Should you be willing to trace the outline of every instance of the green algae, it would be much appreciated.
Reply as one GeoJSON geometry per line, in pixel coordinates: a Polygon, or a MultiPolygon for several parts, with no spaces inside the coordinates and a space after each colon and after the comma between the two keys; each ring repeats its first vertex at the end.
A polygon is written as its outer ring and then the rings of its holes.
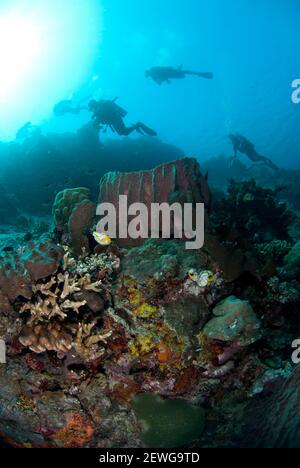
{"type": "Polygon", "coordinates": [[[145,445],[150,448],[174,448],[188,445],[199,439],[203,431],[205,422],[205,415],[204,411],[201,407],[195,406],[184,400],[165,400],[154,394],[147,393],[136,396],[132,402],[132,406],[136,416],[142,427],[142,438],[145,445]]]}

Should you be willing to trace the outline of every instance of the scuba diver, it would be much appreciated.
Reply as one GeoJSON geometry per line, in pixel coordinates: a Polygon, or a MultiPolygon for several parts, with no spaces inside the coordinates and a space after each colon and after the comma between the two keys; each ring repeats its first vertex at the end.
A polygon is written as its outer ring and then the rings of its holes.
{"type": "Polygon", "coordinates": [[[25,140],[31,137],[35,136],[39,136],[41,135],[41,131],[39,127],[35,125],[34,125],[29,121],[18,130],[16,134],[16,140],[25,140]]]}
{"type": "Polygon", "coordinates": [[[116,104],[117,97],[113,100],[105,100],[103,99],[98,101],[94,100],[90,101],[89,106],[89,111],[93,113],[92,119],[95,125],[101,132],[102,129],[105,133],[109,127],[113,132],[115,132],[121,136],[126,136],[130,135],[134,131],[136,131],[143,135],[156,136],[157,134],[155,131],[148,127],[143,123],[139,122],[127,128],[123,120],[128,113],[128,112],[116,104]]]}
{"type": "Polygon", "coordinates": [[[234,151],[234,157],[233,159],[237,158],[237,153],[239,152],[247,156],[252,162],[257,163],[264,163],[268,167],[273,170],[277,171],[278,167],[268,158],[258,154],[255,148],[255,145],[248,140],[244,136],[237,134],[230,134],[229,137],[232,143],[234,151]]]}
{"type": "Polygon", "coordinates": [[[185,70],[184,71],[182,66],[177,68],[169,67],[164,67],[156,66],[158,67],[153,67],[149,70],[145,72],[145,76],[151,78],[159,85],[161,85],[166,82],[166,83],[170,84],[171,80],[178,79],[184,79],[187,75],[191,75],[207,79],[213,79],[214,77],[213,73],[207,72],[199,72],[201,73],[185,70]]]}
{"type": "Polygon", "coordinates": [[[81,104],[91,98],[89,97],[82,100],[74,107],[73,101],[71,100],[65,100],[61,101],[54,106],[53,111],[54,115],[57,117],[61,117],[67,114],[69,114],[78,115],[81,111],[86,110],[87,110],[87,106],[81,106],[83,105],[81,104]]]}

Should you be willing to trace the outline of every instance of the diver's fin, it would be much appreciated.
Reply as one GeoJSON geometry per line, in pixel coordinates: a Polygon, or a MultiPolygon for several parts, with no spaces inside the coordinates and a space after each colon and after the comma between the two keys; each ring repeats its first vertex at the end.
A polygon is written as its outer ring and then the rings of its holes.
{"type": "Polygon", "coordinates": [[[279,171],[278,165],[277,167],[269,158],[264,157],[263,162],[264,162],[266,166],[275,171],[279,171]]]}
{"type": "Polygon", "coordinates": [[[142,132],[141,128],[137,126],[136,131],[140,134],[144,136],[145,135],[143,131],[142,132]]]}
{"type": "Polygon", "coordinates": [[[210,72],[195,72],[191,71],[187,70],[189,71],[185,71],[183,72],[187,75],[191,75],[207,79],[212,79],[214,78],[214,74],[210,72]]]}
{"type": "Polygon", "coordinates": [[[205,72],[201,73],[197,73],[197,76],[207,79],[212,79],[214,78],[214,74],[210,72],[205,72]]]}
{"type": "Polygon", "coordinates": [[[139,129],[143,131],[145,133],[150,136],[154,136],[153,137],[157,136],[157,132],[150,128],[144,124],[143,123],[139,123],[138,125],[139,129]]]}

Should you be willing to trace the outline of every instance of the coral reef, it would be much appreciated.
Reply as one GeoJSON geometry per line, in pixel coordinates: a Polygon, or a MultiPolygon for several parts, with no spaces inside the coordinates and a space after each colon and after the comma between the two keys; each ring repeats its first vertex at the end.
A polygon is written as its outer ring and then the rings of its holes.
{"type": "Polygon", "coordinates": [[[13,197],[6,193],[3,187],[0,184],[0,206],[1,222],[4,224],[8,224],[12,223],[17,216],[18,214],[18,210],[16,206],[16,202],[13,199],[13,197]]]}
{"type": "Polygon", "coordinates": [[[218,232],[222,233],[222,237],[231,241],[242,242],[248,241],[255,243],[270,242],[274,240],[290,240],[289,228],[295,219],[295,214],[283,203],[278,201],[277,196],[281,188],[272,190],[263,188],[258,185],[254,179],[242,182],[231,181],[228,188],[226,198],[215,203],[212,222],[218,232]]]}
{"type": "Polygon", "coordinates": [[[61,239],[65,236],[70,236],[70,244],[75,255],[79,256],[90,251],[88,235],[96,214],[96,206],[90,199],[90,189],[80,188],[68,189],[58,193],[53,206],[53,212],[55,227],[56,231],[61,239]]]}
{"type": "Polygon", "coordinates": [[[19,296],[30,299],[32,294],[32,286],[37,281],[47,277],[56,272],[63,257],[63,249],[53,242],[51,238],[45,236],[35,242],[31,242],[19,253],[10,252],[2,254],[1,258],[0,277],[0,288],[2,295],[6,296],[11,303],[15,301],[19,296]]]}
{"type": "MultiPolygon", "coordinates": [[[[291,363],[291,342],[300,337],[299,312],[300,299],[298,246],[288,233],[293,217],[286,207],[278,202],[274,191],[261,188],[252,182],[232,183],[227,199],[217,201],[210,216],[204,248],[196,251],[186,251],[184,240],[147,240],[141,245],[123,247],[114,242],[107,246],[95,246],[91,233],[94,223],[95,206],[87,189],[70,189],[58,194],[53,209],[55,232],[43,234],[46,226],[30,230],[27,218],[23,220],[23,232],[18,239],[8,233],[1,251],[0,280],[0,338],[5,340],[7,348],[7,365],[0,368],[0,436],[10,445],[21,447],[140,447],[152,445],[161,447],[258,445],[257,438],[246,437],[245,428],[253,427],[253,411],[262,416],[262,446],[292,444],[298,437],[298,424],[293,417],[287,417],[275,398],[281,397],[285,408],[289,390],[297,385],[298,371],[294,372],[291,363]],[[273,405],[278,409],[276,419],[279,428],[284,428],[288,418],[292,423],[291,434],[284,438],[274,428],[267,437],[267,429],[275,418],[264,418],[264,412],[273,405]],[[277,391],[282,380],[290,377],[285,388],[277,391]],[[143,421],[151,427],[146,432],[143,421]],[[264,408],[257,396],[266,402],[264,408]]],[[[151,175],[158,201],[210,201],[209,189],[195,161],[187,159],[142,173],[108,175],[101,181],[101,200],[110,201],[120,193],[116,182],[125,185],[132,200],[148,202],[155,193],[150,191],[148,199],[138,185],[143,179],[148,189],[151,175]]],[[[290,402],[292,409],[297,406],[297,390],[290,402]]]]}
{"type": "Polygon", "coordinates": [[[237,342],[242,346],[246,346],[253,343],[261,338],[260,327],[261,325],[252,308],[248,302],[242,301],[235,297],[231,296],[216,306],[213,311],[215,317],[207,323],[203,330],[203,334],[209,339],[227,342],[237,342]]]}
{"type": "Polygon", "coordinates": [[[298,448],[300,441],[300,430],[298,414],[299,400],[299,366],[288,376],[282,374],[280,384],[276,385],[272,395],[268,394],[265,398],[258,398],[251,402],[247,409],[243,422],[245,429],[243,438],[238,442],[245,447],[274,448],[298,448]],[[257,414],[264,414],[264,418],[257,418],[257,414]]]}
{"type": "Polygon", "coordinates": [[[290,251],[284,258],[284,267],[286,272],[289,277],[299,278],[300,272],[300,242],[297,242],[290,251]]]}

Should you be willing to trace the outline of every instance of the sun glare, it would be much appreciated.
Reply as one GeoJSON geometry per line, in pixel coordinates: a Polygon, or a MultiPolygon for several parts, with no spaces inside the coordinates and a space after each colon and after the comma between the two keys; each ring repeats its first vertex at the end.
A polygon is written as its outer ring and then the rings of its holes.
{"type": "Polygon", "coordinates": [[[5,102],[10,99],[12,95],[17,88],[19,82],[25,79],[36,62],[39,58],[41,51],[41,40],[38,29],[34,23],[26,18],[15,17],[12,15],[5,15],[0,18],[0,61],[1,65],[0,82],[0,101],[5,102]]]}
{"type": "Polygon", "coordinates": [[[102,27],[101,0],[0,0],[0,140],[8,140],[14,138],[17,130],[26,122],[30,121],[37,125],[43,125],[52,118],[52,110],[54,105],[61,100],[70,98],[90,81],[92,75],[94,61],[98,58],[102,27]]]}

